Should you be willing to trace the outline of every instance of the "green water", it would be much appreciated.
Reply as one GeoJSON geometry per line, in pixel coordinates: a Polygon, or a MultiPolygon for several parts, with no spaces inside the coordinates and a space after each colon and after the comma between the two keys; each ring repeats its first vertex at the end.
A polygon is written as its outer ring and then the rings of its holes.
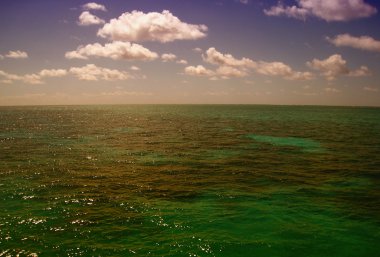
{"type": "Polygon", "coordinates": [[[127,106],[0,107],[0,256],[255,256],[260,257],[293,256],[378,256],[380,241],[380,108],[262,106],[127,106]]]}

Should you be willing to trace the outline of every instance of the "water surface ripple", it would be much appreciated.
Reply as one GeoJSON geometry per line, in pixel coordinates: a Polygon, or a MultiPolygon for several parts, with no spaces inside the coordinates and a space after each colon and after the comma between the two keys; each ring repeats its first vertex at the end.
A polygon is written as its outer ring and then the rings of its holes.
{"type": "Polygon", "coordinates": [[[208,105],[202,106],[126,105],[113,106],[0,107],[0,256],[259,256],[309,256],[378,256],[380,239],[380,108],[262,106],[227,106],[208,105]]]}

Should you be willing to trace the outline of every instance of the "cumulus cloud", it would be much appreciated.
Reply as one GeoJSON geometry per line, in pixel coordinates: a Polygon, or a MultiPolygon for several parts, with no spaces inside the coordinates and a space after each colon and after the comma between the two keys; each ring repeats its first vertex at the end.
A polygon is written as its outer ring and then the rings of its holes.
{"type": "Polygon", "coordinates": [[[44,84],[43,80],[42,82],[42,77],[37,74],[27,74],[21,77],[23,79],[21,79],[24,83],[33,84],[44,84]]]}
{"type": "Polygon", "coordinates": [[[140,71],[140,68],[136,66],[132,66],[130,69],[134,71],[140,71]]]}
{"type": "Polygon", "coordinates": [[[236,68],[229,66],[222,66],[218,67],[215,71],[208,69],[201,65],[197,65],[199,66],[189,66],[185,68],[185,73],[186,75],[197,76],[202,76],[207,77],[211,80],[228,79],[235,77],[244,77],[248,75],[247,71],[240,70],[236,68]]]}
{"type": "Polygon", "coordinates": [[[201,65],[197,65],[199,66],[189,66],[185,68],[185,74],[195,76],[213,76],[214,74],[215,73],[211,70],[207,69],[203,66],[201,65]]]}
{"type": "Polygon", "coordinates": [[[0,77],[4,77],[3,78],[2,82],[4,83],[11,84],[16,81],[18,81],[29,84],[44,84],[43,78],[50,77],[61,77],[66,75],[67,71],[63,69],[43,69],[38,73],[19,75],[8,73],[0,70],[0,77]]]}
{"type": "Polygon", "coordinates": [[[217,68],[216,73],[218,75],[223,79],[227,79],[233,77],[244,77],[248,75],[248,74],[246,71],[242,70],[240,70],[236,68],[229,66],[221,66],[217,68]]]}
{"type": "Polygon", "coordinates": [[[107,11],[107,10],[104,5],[98,4],[93,2],[89,2],[91,3],[88,3],[82,6],[84,8],[82,9],[89,10],[94,10],[107,11]]]}
{"type": "Polygon", "coordinates": [[[111,40],[132,41],[158,41],[163,43],[178,40],[193,40],[205,37],[206,36],[207,26],[203,25],[198,25],[185,23],[175,16],[168,10],[164,10],[162,13],[154,12],[145,13],[138,11],[126,12],[116,19],[112,19],[109,23],[105,24],[98,32],[98,36],[111,39],[111,40]]]}
{"type": "Polygon", "coordinates": [[[314,58],[311,62],[307,62],[307,65],[311,68],[320,71],[325,78],[330,81],[335,80],[339,76],[345,75],[350,76],[366,76],[370,75],[370,71],[366,66],[362,66],[356,70],[350,70],[347,65],[347,61],[343,59],[341,55],[335,54],[323,60],[315,59],[314,58]]]}
{"type": "Polygon", "coordinates": [[[267,16],[285,16],[298,19],[305,20],[308,15],[309,15],[309,11],[307,9],[296,7],[298,6],[285,6],[281,3],[280,3],[276,6],[272,6],[269,10],[265,9],[264,12],[267,16]]]}
{"type": "Polygon", "coordinates": [[[331,38],[327,37],[327,40],[331,43],[338,47],[350,47],[368,51],[380,52],[380,41],[374,39],[374,38],[367,36],[363,36],[357,37],[347,34],[341,34],[334,37],[336,38],[331,38]]]}
{"type": "Polygon", "coordinates": [[[176,55],[169,53],[170,54],[166,53],[161,55],[161,59],[164,61],[162,62],[166,62],[173,61],[177,58],[176,55]]]}
{"type": "Polygon", "coordinates": [[[78,25],[83,26],[95,25],[104,24],[105,22],[104,20],[92,14],[87,11],[83,11],[85,12],[82,12],[80,16],[79,15],[78,25]]]}
{"type": "Polygon", "coordinates": [[[355,77],[359,77],[370,76],[372,74],[368,67],[364,66],[361,66],[361,67],[355,70],[350,71],[348,74],[348,76],[355,77]]]}
{"type": "Polygon", "coordinates": [[[207,50],[205,55],[202,55],[203,58],[205,62],[216,65],[225,66],[230,66],[247,68],[251,68],[256,66],[256,63],[250,59],[246,58],[238,59],[234,58],[231,54],[224,54],[218,51],[213,47],[212,47],[207,50]]]}
{"type": "Polygon", "coordinates": [[[185,65],[189,63],[185,60],[183,59],[179,60],[176,62],[179,64],[184,64],[185,65]]]}
{"type": "Polygon", "coordinates": [[[313,79],[312,73],[308,72],[303,72],[295,71],[289,66],[281,62],[274,62],[254,61],[248,58],[244,57],[240,59],[236,58],[230,54],[224,54],[212,47],[208,49],[204,55],[202,55],[204,61],[211,64],[219,66],[216,70],[213,75],[224,79],[234,77],[243,77],[248,76],[250,71],[253,70],[260,74],[271,76],[280,76],[286,79],[291,80],[308,80],[313,79]]]}
{"type": "Polygon", "coordinates": [[[107,81],[126,80],[132,77],[127,73],[127,72],[114,69],[110,69],[99,67],[93,64],[87,64],[86,66],[80,67],[74,67],[70,68],[69,72],[74,75],[80,80],[93,81],[105,80],[107,81]]]}
{"type": "Polygon", "coordinates": [[[104,46],[98,43],[93,44],[89,44],[85,46],[80,46],[74,51],[66,52],[65,57],[68,59],[88,59],[88,57],[101,57],[110,58],[116,60],[122,60],[120,59],[129,60],[137,60],[150,61],[158,58],[158,54],[149,50],[141,45],[128,42],[115,41],[111,43],[105,44],[104,46]]]}
{"type": "Polygon", "coordinates": [[[191,49],[195,52],[201,53],[202,51],[202,49],[198,47],[191,49]]]}
{"type": "Polygon", "coordinates": [[[329,22],[332,21],[346,21],[355,19],[368,17],[373,15],[378,12],[376,8],[364,2],[364,0],[297,0],[297,5],[289,6],[285,6],[279,2],[277,6],[273,6],[269,9],[265,9],[264,13],[269,16],[285,16],[294,18],[299,19],[304,19],[308,16],[314,16],[329,22]]]}
{"type": "Polygon", "coordinates": [[[40,71],[39,74],[42,77],[62,77],[66,75],[67,73],[68,72],[64,69],[44,69],[40,71]]]}
{"type": "Polygon", "coordinates": [[[28,58],[28,54],[27,53],[23,51],[18,50],[16,51],[9,51],[5,56],[5,57],[15,59],[23,59],[28,58]]]}
{"type": "Polygon", "coordinates": [[[286,78],[284,79],[293,80],[309,80],[313,79],[313,74],[309,72],[303,72],[295,71],[289,66],[281,62],[262,62],[261,60],[257,66],[256,71],[260,74],[271,76],[280,76],[286,78]]]}
{"type": "Polygon", "coordinates": [[[337,76],[344,75],[348,74],[349,73],[349,69],[348,69],[346,60],[343,59],[341,55],[336,54],[331,56],[324,60],[314,59],[306,64],[311,68],[319,71],[322,72],[323,76],[325,76],[327,80],[335,80],[337,76]]]}
{"type": "MultiPolygon", "coordinates": [[[[97,66],[93,64],[87,64],[86,66],[80,67],[73,67],[68,70],[62,69],[44,69],[37,73],[21,75],[12,74],[4,71],[0,70],[0,82],[5,83],[11,84],[16,81],[18,81],[29,84],[44,84],[43,78],[62,77],[68,75],[69,73],[75,76],[80,80],[95,81],[104,80],[108,81],[125,80],[135,78],[127,73],[126,71],[121,71],[113,69],[109,69],[97,66]]],[[[132,69],[136,70],[137,67],[132,69]]]]}

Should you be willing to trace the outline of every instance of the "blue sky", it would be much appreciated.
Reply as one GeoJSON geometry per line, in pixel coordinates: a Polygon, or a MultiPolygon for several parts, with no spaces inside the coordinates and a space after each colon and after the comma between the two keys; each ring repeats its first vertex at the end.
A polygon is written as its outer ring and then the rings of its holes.
{"type": "Polygon", "coordinates": [[[299,104],[380,106],[380,100],[380,14],[380,2],[371,0],[305,0],[283,1],[230,0],[113,0],[96,2],[75,0],[56,1],[40,0],[3,0],[0,14],[0,105],[71,104],[81,104],[180,103],[257,104],[299,104]]]}

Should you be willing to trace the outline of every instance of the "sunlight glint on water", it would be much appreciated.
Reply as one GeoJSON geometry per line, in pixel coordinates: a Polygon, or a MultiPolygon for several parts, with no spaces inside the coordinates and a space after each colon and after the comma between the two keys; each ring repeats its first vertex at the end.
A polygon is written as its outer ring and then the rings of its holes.
{"type": "Polygon", "coordinates": [[[380,109],[372,108],[253,106],[88,106],[56,107],[0,107],[0,256],[120,256],[377,256],[380,239],[380,157],[380,109]]]}

